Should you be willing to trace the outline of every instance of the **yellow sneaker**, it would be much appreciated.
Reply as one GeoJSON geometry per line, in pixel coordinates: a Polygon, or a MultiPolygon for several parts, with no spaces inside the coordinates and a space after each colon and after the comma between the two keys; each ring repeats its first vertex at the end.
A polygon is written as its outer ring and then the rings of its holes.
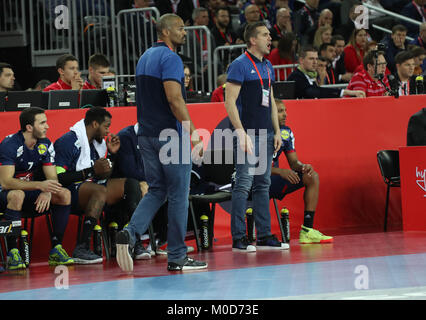
{"type": "Polygon", "coordinates": [[[324,235],[320,232],[319,231],[312,228],[309,228],[302,225],[301,228],[299,239],[299,243],[304,244],[316,244],[329,243],[333,242],[333,237],[324,235]]]}

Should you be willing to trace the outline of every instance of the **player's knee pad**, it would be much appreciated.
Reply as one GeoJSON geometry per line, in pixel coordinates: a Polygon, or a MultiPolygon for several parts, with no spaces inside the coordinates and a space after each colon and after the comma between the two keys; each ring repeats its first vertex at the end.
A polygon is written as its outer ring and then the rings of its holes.
{"type": "Polygon", "coordinates": [[[142,197],[142,193],[140,187],[139,181],[135,179],[131,178],[127,178],[124,185],[124,199],[123,199],[126,206],[126,209],[129,210],[130,214],[132,214],[138,205],[142,197]]]}

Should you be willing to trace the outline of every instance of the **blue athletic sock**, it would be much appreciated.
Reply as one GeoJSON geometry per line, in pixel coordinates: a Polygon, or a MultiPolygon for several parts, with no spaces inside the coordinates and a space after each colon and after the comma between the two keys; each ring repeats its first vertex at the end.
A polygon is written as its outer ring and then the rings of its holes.
{"type": "Polygon", "coordinates": [[[54,247],[58,244],[62,243],[63,238],[68,222],[71,209],[71,205],[52,205],[52,232],[53,232],[52,237],[52,247],[54,247]]]}
{"type": "MultiPolygon", "coordinates": [[[[6,208],[4,217],[5,217],[6,220],[21,220],[21,211],[11,210],[13,209],[6,208]]],[[[9,252],[12,249],[17,248],[17,237],[15,236],[7,236],[6,238],[6,242],[8,247],[9,252]]]]}

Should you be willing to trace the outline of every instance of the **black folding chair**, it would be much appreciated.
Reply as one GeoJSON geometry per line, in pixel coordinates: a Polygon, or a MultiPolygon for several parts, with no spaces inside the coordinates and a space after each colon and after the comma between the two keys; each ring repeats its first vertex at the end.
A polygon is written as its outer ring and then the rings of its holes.
{"type": "Polygon", "coordinates": [[[387,187],[386,196],[385,212],[384,223],[384,231],[387,232],[387,221],[389,202],[390,188],[395,187],[400,187],[400,179],[399,156],[399,150],[380,150],[377,154],[377,158],[381,174],[387,187]]]}

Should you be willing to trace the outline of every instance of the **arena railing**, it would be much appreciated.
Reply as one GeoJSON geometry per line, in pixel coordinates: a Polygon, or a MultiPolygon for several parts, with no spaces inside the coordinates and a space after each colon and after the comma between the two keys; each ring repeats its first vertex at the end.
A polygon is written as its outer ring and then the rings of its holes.
{"type": "Polygon", "coordinates": [[[145,50],[150,47],[157,38],[156,34],[155,23],[161,15],[156,7],[150,7],[148,8],[131,9],[121,10],[117,15],[117,24],[118,56],[119,60],[118,67],[118,74],[134,74],[138,60],[145,50]]]}
{"type": "Polygon", "coordinates": [[[28,42],[26,26],[26,9],[25,5],[24,0],[0,0],[0,48],[15,47],[20,47],[27,46],[28,42]]]}
{"type": "Polygon", "coordinates": [[[190,68],[192,69],[193,83],[195,91],[208,92],[212,92],[213,90],[212,59],[213,61],[212,52],[212,40],[211,33],[207,26],[190,26],[185,27],[186,35],[186,42],[178,51],[183,57],[183,62],[187,64],[191,64],[190,68]]]}

